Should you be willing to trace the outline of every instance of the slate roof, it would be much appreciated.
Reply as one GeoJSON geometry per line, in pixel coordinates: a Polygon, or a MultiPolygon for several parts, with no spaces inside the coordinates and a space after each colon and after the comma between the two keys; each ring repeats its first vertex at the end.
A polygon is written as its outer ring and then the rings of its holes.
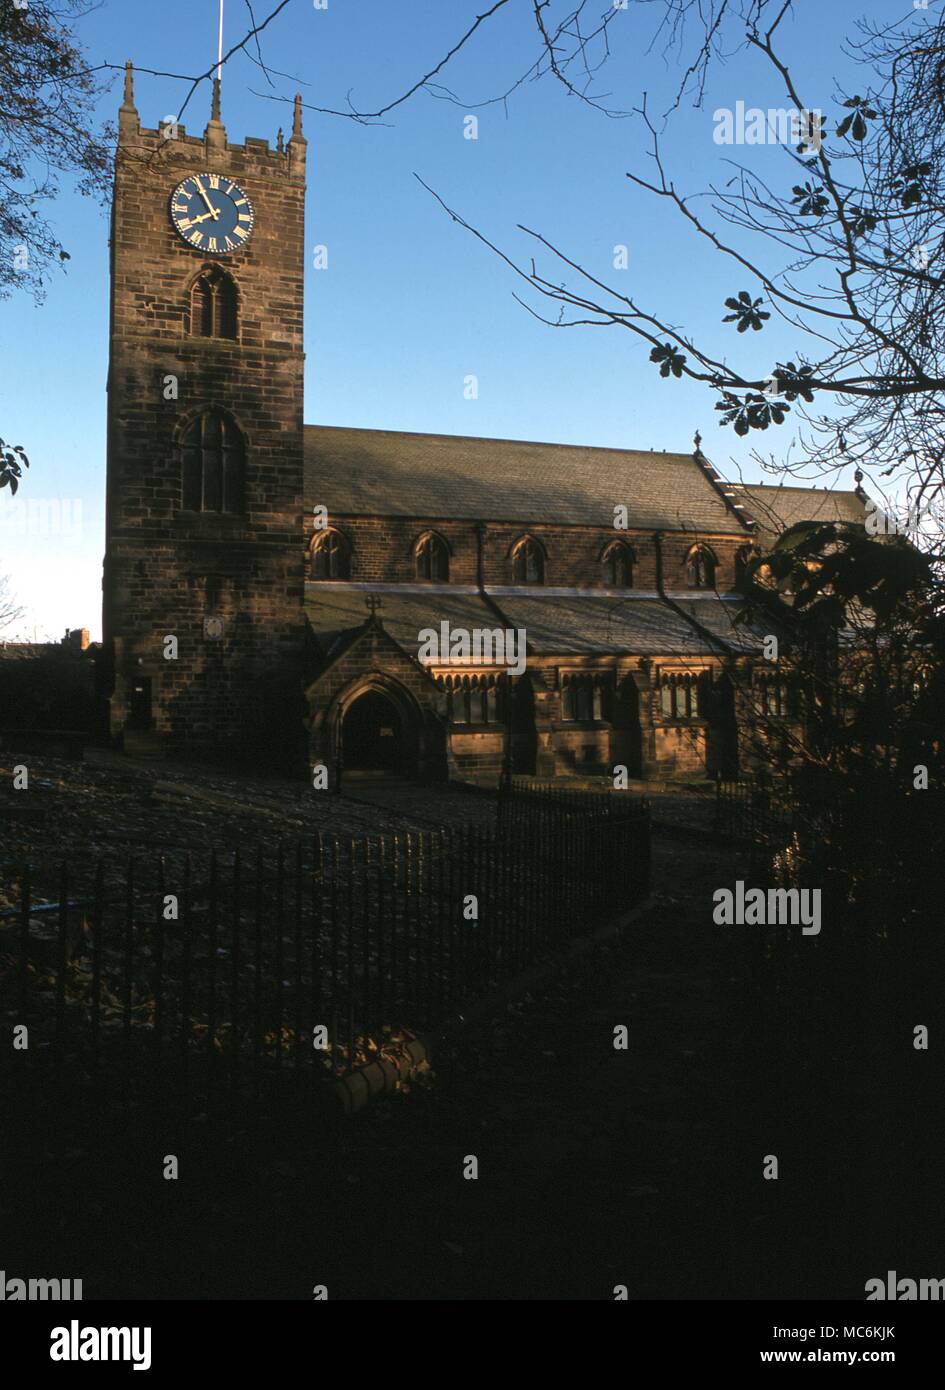
{"type": "Polygon", "coordinates": [[[496,601],[512,627],[525,629],[528,650],[539,655],[590,655],[594,654],[687,655],[705,652],[708,646],[689,625],[657,598],[639,598],[610,595],[578,595],[548,598],[530,593],[526,595],[504,595],[496,601]]]}
{"type": "Polygon", "coordinates": [[[721,598],[712,593],[696,596],[688,592],[684,594],[670,594],[674,603],[706,630],[725,648],[742,654],[757,653],[762,650],[764,637],[775,630],[772,621],[753,616],[750,621],[736,624],[734,619],[743,607],[743,599],[739,596],[729,596],[721,598]]]}
{"type": "Polygon", "coordinates": [[[324,504],[335,514],[408,516],[419,518],[613,526],[615,504],[628,506],[630,527],[722,533],[743,532],[743,526],[691,454],[662,453],[484,438],[305,425],[305,497],[307,505],[324,504]]]}
{"type": "Polygon", "coordinates": [[[319,582],[306,584],[305,609],[310,623],[326,656],[330,656],[333,650],[347,634],[363,625],[368,616],[366,599],[369,592],[376,594],[380,601],[378,616],[389,635],[412,656],[416,657],[420,646],[418,635],[422,628],[435,627],[445,619],[452,627],[473,628],[494,628],[502,624],[477,591],[457,586],[425,586],[411,591],[410,586],[362,585],[339,582],[319,582]]]}
{"type": "Polygon", "coordinates": [[[732,485],[732,490],[744,504],[749,514],[756,522],[762,544],[800,521],[849,521],[863,523],[866,513],[865,505],[855,491],[848,491],[773,485],[747,484],[732,485]]]}
{"type": "Polygon", "coordinates": [[[310,583],[306,589],[306,611],[326,658],[367,619],[366,592],[375,592],[381,600],[380,618],[386,631],[414,657],[419,651],[419,630],[447,621],[455,628],[525,628],[528,653],[551,656],[622,655],[705,656],[731,648],[760,647],[759,636],[741,637],[730,621],[738,603],[727,604],[713,595],[699,600],[695,610],[702,625],[716,635],[715,642],[706,638],[674,608],[652,594],[546,593],[504,590],[493,598],[506,622],[475,591],[452,586],[366,586],[340,583],[310,583]]]}

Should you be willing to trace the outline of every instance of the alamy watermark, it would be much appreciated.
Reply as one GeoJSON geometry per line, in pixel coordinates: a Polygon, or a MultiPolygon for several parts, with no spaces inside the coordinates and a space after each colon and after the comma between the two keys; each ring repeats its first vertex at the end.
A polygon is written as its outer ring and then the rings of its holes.
{"type": "Polygon", "coordinates": [[[106,1327],[80,1326],[78,1319],[73,1319],[68,1326],[55,1326],[51,1332],[50,1360],[59,1361],[120,1361],[130,1361],[135,1371],[151,1369],[151,1341],[152,1331],[150,1327],[106,1327]]]}
{"type": "Polygon", "coordinates": [[[915,535],[945,528],[945,503],[940,499],[924,504],[911,503],[904,505],[892,503],[880,504],[871,498],[866,501],[864,524],[867,535],[915,535]]]}
{"type": "Polygon", "coordinates": [[[801,925],[803,935],[819,935],[821,928],[821,889],[746,888],[745,883],[738,879],[733,890],[724,888],[713,891],[713,901],[716,905],[713,912],[713,921],[719,925],[801,925]]]}
{"type": "Polygon", "coordinates": [[[59,1279],[7,1277],[5,1270],[0,1270],[0,1301],[82,1301],[82,1279],[59,1279]]]}
{"type": "Polygon", "coordinates": [[[823,115],[819,110],[747,107],[740,99],[733,108],[717,108],[713,113],[713,141],[719,145],[757,145],[774,144],[798,146],[804,151],[820,152],[823,136],[823,115]]]}
{"type": "Polygon", "coordinates": [[[33,537],[51,537],[79,539],[82,532],[82,499],[56,498],[42,499],[33,497],[28,499],[12,499],[0,508],[0,535],[33,537]]]}
{"type": "Polygon", "coordinates": [[[869,1278],[865,1285],[867,1300],[912,1301],[921,1300],[940,1301],[945,1300],[945,1279],[922,1279],[898,1278],[895,1271],[887,1271],[886,1276],[869,1278]]]}
{"type": "Polygon", "coordinates": [[[526,629],[451,628],[449,622],[444,619],[437,628],[423,628],[418,633],[419,648],[418,659],[427,665],[485,665],[505,667],[510,675],[521,676],[526,669],[526,629]]]}

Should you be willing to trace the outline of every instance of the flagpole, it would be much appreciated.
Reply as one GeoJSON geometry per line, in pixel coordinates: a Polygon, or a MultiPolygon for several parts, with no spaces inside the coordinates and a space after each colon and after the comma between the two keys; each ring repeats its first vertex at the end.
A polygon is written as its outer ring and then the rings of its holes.
{"type": "Polygon", "coordinates": [[[221,80],[222,70],[223,42],[224,0],[220,0],[219,7],[218,53],[217,80],[221,80]]]}

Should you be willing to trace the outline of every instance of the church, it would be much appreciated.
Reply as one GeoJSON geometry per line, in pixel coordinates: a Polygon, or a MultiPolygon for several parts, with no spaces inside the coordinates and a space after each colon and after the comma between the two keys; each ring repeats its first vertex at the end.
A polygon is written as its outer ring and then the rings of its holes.
{"type": "Polygon", "coordinates": [[[306,425],[303,410],[304,206],[307,146],[297,96],[291,135],[230,143],[221,117],[219,81],[203,135],[188,135],[183,125],[141,126],[128,63],[120,112],[110,247],[111,298],[103,622],[112,739],[128,751],[223,756],[265,768],[323,769],[329,786],[355,770],[490,783],[506,772],[550,778],[611,774],[618,765],[638,779],[734,775],[744,757],[742,732],[756,705],[777,710],[778,671],[763,653],[765,633],[738,622],[741,571],[752,552],[796,520],[864,519],[860,493],[725,483],[703,453],[698,433],[691,452],[675,453],[306,425]]]}

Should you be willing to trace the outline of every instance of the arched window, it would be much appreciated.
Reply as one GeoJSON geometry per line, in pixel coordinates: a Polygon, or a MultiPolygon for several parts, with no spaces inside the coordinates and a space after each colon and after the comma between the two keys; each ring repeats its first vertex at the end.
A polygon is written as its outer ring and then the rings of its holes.
{"type": "Polygon", "coordinates": [[[715,584],[715,559],[706,546],[697,545],[690,550],[687,560],[688,583],[690,588],[713,588],[715,584]]]}
{"type": "Polygon", "coordinates": [[[613,542],[604,552],[602,559],[604,567],[605,583],[611,587],[630,588],[633,583],[633,564],[635,556],[631,547],[622,542],[613,542]]]}
{"type": "Polygon", "coordinates": [[[311,577],[315,580],[350,580],[350,547],[346,538],[338,530],[330,529],[318,534],[312,544],[311,577]]]}
{"type": "Polygon", "coordinates": [[[517,543],[512,553],[513,582],[517,584],[542,584],[544,580],[544,554],[537,542],[530,537],[525,537],[517,543]]]}
{"type": "Polygon", "coordinates": [[[436,533],[427,533],[418,539],[414,547],[416,566],[416,578],[423,580],[445,582],[449,577],[449,556],[446,544],[436,533]]]}
{"type": "Polygon", "coordinates": [[[203,271],[192,284],[190,296],[190,332],[192,336],[204,337],[235,338],[237,325],[237,306],[236,287],[231,277],[219,267],[213,266],[203,271]]]}
{"type": "Polygon", "coordinates": [[[211,410],[200,415],[188,426],[182,438],[182,506],[185,510],[224,513],[242,513],[245,464],[245,448],[242,435],[234,423],[219,410],[211,410]]]}

